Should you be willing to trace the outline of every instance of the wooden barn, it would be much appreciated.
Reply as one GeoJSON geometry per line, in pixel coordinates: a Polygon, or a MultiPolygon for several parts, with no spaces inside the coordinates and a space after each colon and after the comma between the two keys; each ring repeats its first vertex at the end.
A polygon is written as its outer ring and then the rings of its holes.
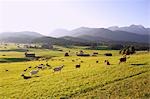
{"type": "Polygon", "coordinates": [[[90,56],[90,54],[77,54],[77,56],[90,56]]]}
{"type": "Polygon", "coordinates": [[[25,52],[25,57],[35,57],[35,53],[29,53],[25,52]]]}
{"type": "Polygon", "coordinates": [[[93,54],[98,54],[98,52],[93,52],[93,54]]]}
{"type": "Polygon", "coordinates": [[[103,55],[108,56],[112,56],[112,53],[106,53],[103,55]]]}
{"type": "Polygon", "coordinates": [[[75,54],[78,56],[90,56],[90,54],[86,54],[82,51],[81,50],[79,54],[75,54]]]}

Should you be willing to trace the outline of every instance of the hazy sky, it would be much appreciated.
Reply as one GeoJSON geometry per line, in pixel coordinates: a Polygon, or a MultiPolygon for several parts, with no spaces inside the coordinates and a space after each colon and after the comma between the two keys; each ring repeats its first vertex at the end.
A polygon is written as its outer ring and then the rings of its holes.
{"type": "Polygon", "coordinates": [[[51,32],[53,30],[57,28],[73,29],[79,27],[83,26],[88,27],[107,27],[115,25],[121,26],[125,26],[133,24],[139,24],[143,25],[147,27],[150,27],[150,0],[0,0],[0,32],[13,31],[34,31],[39,32],[43,34],[47,34],[51,32]]]}

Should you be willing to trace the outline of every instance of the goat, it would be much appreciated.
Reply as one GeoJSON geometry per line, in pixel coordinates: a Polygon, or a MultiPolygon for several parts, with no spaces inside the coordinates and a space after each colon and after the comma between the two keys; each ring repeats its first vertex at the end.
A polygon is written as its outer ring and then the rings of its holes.
{"type": "Polygon", "coordinates": [[[109,61],[107,60],[103,61],[108,65],[110,65],[109,61]]]}
{"type": "Polygon", "coordinates": [[[30,74],[31,76],[37,74],[39,71],[39,69],[35,70],[30,71],[30,74]]]}
{"type": "Polygon", "coordinates": [[[80,64],[78,64],[77,63],[76,68],[80,68],[80,64]]]}
{"type": "Polygon", "coordinates": [[[42,69],[42,66],[38,66],[37,65],[38,69],[42,69]]]}
{"type": "Polygon", "coordinates": [[[106,64],[109,65],[110,65],[109,61],[107,61],[106,64]]]}
{"type": "Polygon", "coordinates": [[[75,60],[72,60],[72,62],[75,62],[75,60]]]}
{"type": "Polygon", "coordinates": [[[62,66],[56,67],[52,70],[54,70],[54,72],[61,71],[61,70],[64,66],[63,64],[62,66]]]}
{"type": "Polygon", "coordinates": [[[99,61],[96,61],[97,64],[99,61]]]}
{"type": "Polygon", "coordinates": [[[23,70],[26,71],[27,71],[27,69],[23,70]]]}
{"type": "Polygon", "coordinates": [[[6,69],[5,71],[7,72],[9,70],[6,69]]]}
{"type": "Polygon", "coordinates": [[[46,66],[50,67],[51,66],[47,63],[46,62],[46,66]]]}
{"type": "Polygon", "coordinates": [[[49,69],[53,68],[47,63],[46,66],[50,68],[49,69]]]}
{"type": "Polygon", "coordinates": [[[20,75],[25,79],[30,79],[32,77],[30,76],[25,76],[24,74],[20,75]]]}
{"type": "Polygon", "coordinates": [[[120,60],[119,64],[122,62],[126,62],[126,57],[122,57],[124,58],[120,58],[120,60]]]}
{"type": "Polygon", "coordinates": [[[40,65],[36,67],[38,67],[38,69],[46,69],[46,66],[42,65],[40,65]]]}
{"type": "Polygon", "coordinates": [[[39,67],[37,66],[33,67],[35,68],[39,67]]]}
{"type": "Polygon", "coordinates": [[[123,62],[126,62],[127,58],[131,58],[130,57],[126,57],[126,54],[124,57],[119,59],[119,61],[120,59],[119,64],[123,62]]]}
{"type": "Polygon", "coordinates": [[[31,68],[31,66],[27,67],[30,68],[31,68]]]}

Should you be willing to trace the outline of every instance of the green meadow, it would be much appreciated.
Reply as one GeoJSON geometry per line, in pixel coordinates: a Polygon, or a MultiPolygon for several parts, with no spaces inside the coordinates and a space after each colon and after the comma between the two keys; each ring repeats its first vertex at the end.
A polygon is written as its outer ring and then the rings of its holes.
{"type": "Polygon", "coordinates": [[[18,48],[15,44],[10,44],[4,49],[4,45],[0,45],[0,99],[149,99],[150,97],[150,53],[147,51],[137,51],[136,54],[130,55],[126,63],[119,64],[119,59],[123,56],[119,54],[119,50],[89,50],[84,47],[75,46],[69,48],[58,46],[54,46],[55,50],[41,49],[31,49],[33,48],[27,49],[31,52],[35,52],[36,56],[42,56],[37,60],[25,58],[24,52],[26,51],[22,48],[18,48]],[[34,75],[29,79],[24,79],[20,74],[24,73],[29,76],[30,71],[36,69],[34,67],[40,64],[45,64],[47,63],[53,68],[47,68],[39,71],[38,74],[34,75]],[[91,55],[95,52],[98,52],[98,55],[94,56],[90,56],[86,57],[76,56],[76,52],[78,52],[81,50],[91,55]],[[56,67],[61,65],[65,65],[64,66],[61,71],[55,72],[52,70],[56,67]],[[105,65],[104,61],[109,59],[110,65],[105,65]],[[112,56],[105,56],[104,53],[112,53],[112,56]],[[69,56],[64,56],[65,52],[69,52],[69,56]],[[80,64],[80,68],[74,67],[78,64],[80,64]],[[24,70],[26,69],[28,70],[25,73],[24,70]],[[61,49],[62,51],[57,50],[61,49]],[[98,61],[98,63],[95,62],[98,61]],[[28,67],[31,66],[31,68],[28,67]]]}

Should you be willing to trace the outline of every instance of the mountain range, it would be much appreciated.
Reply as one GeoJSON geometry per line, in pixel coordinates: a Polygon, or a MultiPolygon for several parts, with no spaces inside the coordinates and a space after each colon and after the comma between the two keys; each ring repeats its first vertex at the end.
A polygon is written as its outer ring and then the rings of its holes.
{"type": "Polygon", "coordinates": [[[47,42],[54,43],[54,42],[58,44],[59,43],[65,42],[68,43],[75,43],[100,42],[129,42],[146,43],[150,43],[149,41],[150,37],[150,28],[145,28],[144,26],[140,25],[129,25],[131,26],[122,27],[114,26],[106,28],[93,28],[83,27],[77,28],[72,30],[58,29],[52,32],[51,32],[49,36],[46,36],[36,32],[27,31],[19,32],[8,32],[0,33],[0,41],[7,42],[23,43],[36,42],[47,42]],[[52,36],[54,37],[51,37],[52,36]]]}
{"type": "Polygon", "coordinates": [[[113,26],[108,28],[109,30],[116,31],[116,30],[129,32],[132,33],[134,33],[144,35],[148,35],[146,34],[150,33],[150,28],[145,28],[144,26],[140,25],[132,25],[124,27],[113,26]]]}

